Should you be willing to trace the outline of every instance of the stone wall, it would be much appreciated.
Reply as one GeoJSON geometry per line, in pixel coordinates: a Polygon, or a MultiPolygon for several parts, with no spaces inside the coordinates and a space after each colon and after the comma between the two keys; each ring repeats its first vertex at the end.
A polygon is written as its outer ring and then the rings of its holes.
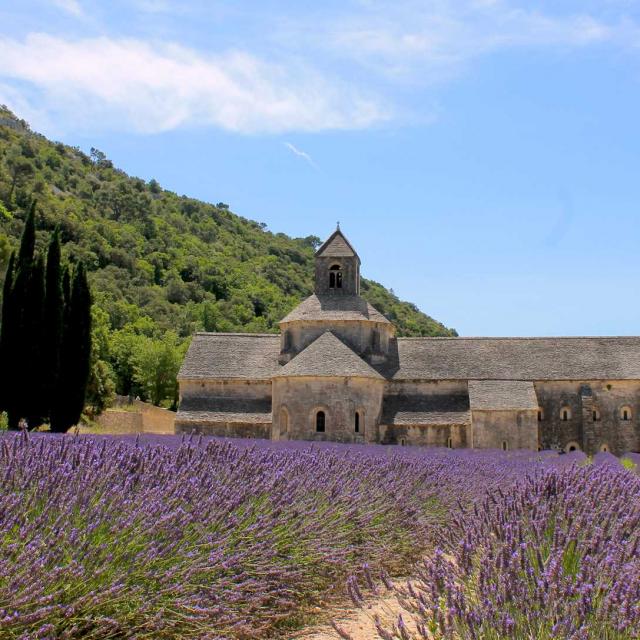
{"type": "Polygon", "coordinates": [[[379,442],[379,425],[384,385],[384,381],[363,378],[295,377],[275,379],[273,385],[273,439],[297,439],[323,441],[356,442],[379,442]],[[316,431],[316,415],[318,411],[325,411],[325,430],[322,434],[316,431]],[[359,432],[355,432],[355,411],[360,411],[359,432]]]}
{"type": "MultiPolygon", "coordinates": [[[[360,355],[371,353],[373,341],[372,336],[374,330],[378,332],[378,345],[377,354],[387,354],[389,349],[389,342],[393,334],[393,327],[386,323],[380,323],[369,321],[334,321],[331,326],[331,330],[340,340],[346,344],[356,353],[360,355]]],[[[281,350],[285,350],[285,333],[288,333],[289,348],[288,348],[289,358],[303,350],[328,330],[326,323],[310,321],[296,321],[280,325],[282,329],[281,350]]]]}
{"type": "Polygon", "coordinates": [[[632,451],[640,451],[640,381],[615,381],[602,381],[544,382],[535,383],[536,392],[542,413],[539,424],[540,444],[544,449],[553,448],[567,449],[575,445],[589,454],[593,454],[605,448],[617,455],[632,451]],[[630,409],[630,420],[623,420],[621,409],[626,406],[630,409]],[[563,407],[569,409],[567,420],[563,420],[563,407]],[[594,410],[597,416],[594,421],[594,410]]]}
{"type": "Polygon", "coordinates": [[[468,425],[422,425],[418,426],[400,425],[380,425],[381,443],[388,444],[420,446],[428,446],[458,448],[465,448],[469,446],[468,425]]]}
{"type": "Polygon", "coordinates": [[[315,293],[321,295],[359,295],[360,285],[359,260],[354,257],[316,257],[315,262],[315,293]],[[340,265],[342,273],[342,288],[338,289],[331,289],[329,279],[329,270],[332,265],[340,265]]]}
{"type": "Polygon", "coordinates": [[[96,420],[101,432],[107,433],[120,434],[154,433],[159,434],[174,434],[176,413],[141,401],[135,401],[126,409],[109,409],[98,416],[96,420]]]}
{"type": "Polygon", "coordinates": [[[142,421],[142,429],[144,433],[171,434],[175,434],[175,425],[176,413],[172,411],[139,401],[134,401],[134,406],[140,413],[142,421]]]}
{"type": "Polygon", "coordinates": [[[219,437],[240,438],[255,438],[270,439],[271,435],[271,423],[214,422],[204,422],[200,423],[194,422],[182,423],[178,419],[175,426],[175,432],[179,434],[183,433],[192,434],[192,433],[219,437]]]}
{"type": "Polygon", "coordinates": [[[114,410],[108,409],[96,418],[96,422],[99,426],[100,432],[111,434],[137,434],[143,432],[143,421],[142,414],[137,412],[122,410],[114,410]]]}
{"type": "Polygon", "coordinates": [[[520,449],[528,449],[536,451],[538,447],[538,423],[536,410],[473,410],[471,431],[470,446],[474,448],[495,448],[507,450],[520,449]]]}
{"type": "Polygon", "coordinates": [[[230,379],[226,380],[180,380],[180,401],[185,398],[197,398],[201,397],[211,399],[212,406],[215,406],[215,397],[230,398],[241,398],[254,399],[271,398],[271,381],[235,380],[230,379]]]}

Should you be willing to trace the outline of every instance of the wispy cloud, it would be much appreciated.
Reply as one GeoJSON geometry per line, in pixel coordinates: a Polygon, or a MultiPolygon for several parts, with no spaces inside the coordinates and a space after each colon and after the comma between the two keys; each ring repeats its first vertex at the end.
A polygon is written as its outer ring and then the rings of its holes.
{"type": "Polygon", "coordinates": [[[84,15],[84,11],[79,1],[80,0],[52,0],[53,4],[60,9],[74,16],[80,17],[84,15]]]}
{"type": "Polygon", "coordinates": [[[359,12],[340,16],[337,20],[326,23],[315,31],[318,44],[376,72],[380,72],[396,80],[417,79],[428,82],[446,79],[457,73],[468,63],[481,56],[516,48],[548,49],[554,47],[582,47],[608,41],[622,35],[621,24],[610,24],[589,14],[552,15],[533,10],[520,8],[503,0],[428,0],[421,2],[408,1],[400,3],[383,0],[374,0],[362,4],[359,12]]]}
{"type": "MultiPolygon", "coordinates": [[[[567,12],[551,3],[548,9],[533,9],[520,0],[351,0],[312,13],[294,5],[285,17],[256,5],[251,10],[236,6],[211,12],[211,3],[189,4],[205,25],[208,19],[223,41],[226,33],[235,48],[205,51],[179,44],[189,33],[175,17],[186,5],[168,0],[138,0],[126,5],[133,25],[143,15],[144,37],[124,38],[105,35],[80,39],[33,32],[21,39],[10,33],[0,37],[0,100],[15,105],[17,95],[23,108],[59,123],[61,131],[68,127],[108,128],[152,133],[190,126],[211,126],[244,134],[302,132],[366,128],[384,123],[433,122],[430,104],[438,103],[434,85],[459,78],[477,59],[519,49],[571,51],[602,44],[638,49],[640,27],[621,11],[567,12]]],[[[47,0],[72,15],[89,17],[80,0],[47,0]]],[[[107,26],[95,24],[96,33],[109,33],[107,26]]]]}
{"type": "Polygon", "coordinates": [[[302,158],[311,166],[316,169],[318,169],[318,165],[314,161],[309,154],[299,149],[289,142],[284,142],[285,147],[291,151],[295,155],[302,158]]]}
{"type": "Polygon", "coordinates": [[[32,104],[44,104],[69,123],[113,126],[145,132],[158,132],[184,126],[212,125],[231,131],[247,133],[363,128],[388,118],[390,114],[380,100],[335,79],[328,79],[312,68],[303,65],[271,63],[249,53],[234,51],[213,55],[205,55],[176,44],[160,44],[131,39],[96,38],[77,40],[67,40],[44,34],[31,34],[23,41],[0,37],[0,81],[18,80],[30,87],[32,104]]]}

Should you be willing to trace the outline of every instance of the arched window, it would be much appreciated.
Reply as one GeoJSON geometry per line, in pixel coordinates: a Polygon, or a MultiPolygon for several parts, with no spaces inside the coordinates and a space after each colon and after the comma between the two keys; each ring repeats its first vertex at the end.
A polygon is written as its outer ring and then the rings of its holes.
{"type": "Polygon", "coordinates": [[[502,441],[502,449],[503,451],[507,451],[508,449],[508,445],[507,441],[502,441]]]}
{"type": "Polygon", "coordinates": [[[541,422],[543,419],[544,415],[542,409],[539,409],[537,415],[538,422],[541,422]]]}
{"type": "Polygon", "coordinates": [[[454,448],[453,447],[453,441],[451,437],[449,437],[447,441],[447,447],[450,449],[454,448]]]}
{"type": "Polygon", "coordinates": [[[628,421],[632,419],[632,411],[630,407],[628,406],[623,406],[620,410],[620,416],[621,420],[626,421],[628,421]]]}
{"type": "Polygon", "coordinates": [[[592,412],[592,418],[594,422],[596,422],[600,421],[601,417],[599,410],[596,408],[594,408],[592,412]]]}
{"type": "Polygon", "coordinates": [[[581,451],[580,446],[577,442],[573,441],[570,441],[565,447],[565,452],[570,453],[568,452],[581,451]]]}
{"type": "Polygon", "coordinates": [[[400,441],[400,445],[403,446],[405,446],[406,442],[404,438],[403,437],[400,441]]]}
{"type": "Polygon", "coordinates": [[[600,446],[600,452],[609,452],[609,449],[608,444],[605,443],[600,446]]]}
{"type": "Polygon", "coordinates": [[[331,266],[329,270],[329,287],[332,289],[338,289],[342,288],[342,273],[341,266],[336,264],[331,266]]]}
{"type": "Polygon", "coordinates": [[[570,407],[566,406],[565,406],[561,408],[560,413],[560,417],[562,421],[569,421],[571,418],[571,411],[570,407]]]}
{"type": "Polygon", "coordinates": [[[324,411],[318,411],[316,414],[316,432],[322,433],[325,432],[325,415],[324,411]]]}
{"type": "Polygon", "coordinates": [[[356,411],[354,417],[354,429],[355,433],[359,433],[360,429],[360,415],[358,411],[356,411]]]}

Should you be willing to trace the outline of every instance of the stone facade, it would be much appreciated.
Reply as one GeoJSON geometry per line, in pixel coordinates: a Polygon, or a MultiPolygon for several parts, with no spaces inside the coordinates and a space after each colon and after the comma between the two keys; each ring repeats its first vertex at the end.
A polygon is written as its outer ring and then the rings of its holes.
{"type": "Polygon", "coordinates": [[[591,454],[603,450],[619,454],[640,449],[640,338],[396,338],[393,324],[360,296],[360,258],[339,228],[316,253],[315,292],[280,322],[280,335],[196,333],[179,374],[181,402],[175,430],[223,436],[361,443],[512,449],[581,449],[591,454]]]}
{"type": "Polygon", "coordinates": [[[640,433],[638,417],[640,410],[640,380],[588,380],[587,381],[541,382],[535,384],[540,410],[538,418],[540,447],[545,448],[558,448],[567,450],[573,447],[592,453],[603,451],[618,453],[640,450],[640,433]]]}

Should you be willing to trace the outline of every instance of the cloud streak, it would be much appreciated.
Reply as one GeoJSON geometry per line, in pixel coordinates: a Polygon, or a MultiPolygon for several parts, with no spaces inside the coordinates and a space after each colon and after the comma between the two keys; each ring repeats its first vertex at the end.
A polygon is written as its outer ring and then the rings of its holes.
{"type": "Polygon", "coordinates": [[[299,149],[289,142],[284,142],[284,146],[288,149],[295,155],[303,159],[311,166],[316,169],[318,169],[318,166],[310,156],[309,154],[299,149]]]}
{"type": "MultiPolygon", "coordinates": [[[[434,100],[434,85],[456,79],[477,59],[519,48],[570,50],[605,44],[637,50],[640,28],[623,14],[551,13],[518,6],[516,0],[352,0],[311,15],[294,7],[286,19],[258,7],[208,16],[209,5],[199,7],[201,19],[230,34],[252,34],[242,44],[219,51],[201,51],[178,43],[185,35],[165,13],[179,9],[168,0],[136,0],[130,15],[132,23],[143,14],[147,37],[125,38],[104,35],[80,38],[32,32],[22,38],[0,34],[0,101],[32,115],[33,126],[56,121],[61,132],[73,128],[120,130],[154,133],[186,127],[213,127],[241,134],[261,134],[363,129],[383,124],[432,123],[435,115],[426,112],[434,100]]],[[[70,15],[87,17],[79,0],[49,0],[70,15]]],[[[294,146],[288,150],[306,159],[294,146]]]]}
{"type": "Polygon", "coordinates": [[[204,55],[176,44],[157,44],[134,39],[114,39],[106,37],[77,40],[68,40],[44,34],[31,34],[23,41],[0,37],[0,81],[18,80],[30,86],[32,104],[44,103],[68,122],[132,129],[144,133],[154,133],[186,126],[212,125],[230,131],[249,134],[365,128],[388,118],[390,114],[381,101],[304,65],[279,65],[242,51],[231,51],[215,55],[204,55]]]}
{"type": "Polygon", "coordinates": [[[78,0],[52,0],[54,5],[60,9],[76,17],[82,17],[84,14],[83,8],[78,0]]]}
{"type": "Polygon", "coordinates": [[[610,25],[588,14],[562,15],[548,15],[537,11],[519,8],[502,0],[444,0],[401,3],[371,0],[358,15],[346,15],[316,31],[319,45],[338,53],[374,71],[398,80],[419,79],[424,82],[445,80],[456,74],[468,63],[479,57],[497,52],[519,48],[548,49],[554,47],[577,48],[610,41],[623,35],[621,25],[610,25]]]}

